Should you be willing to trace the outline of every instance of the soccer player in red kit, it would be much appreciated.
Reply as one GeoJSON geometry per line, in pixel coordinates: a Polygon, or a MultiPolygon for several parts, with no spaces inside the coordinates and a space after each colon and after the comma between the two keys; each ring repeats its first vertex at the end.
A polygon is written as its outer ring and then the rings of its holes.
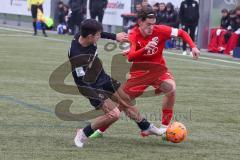
{"type": "MultiPolygon", "coordinates": [[[[173,116],[173,109],[175,101],[176,93],[176,85],[172,73],[168,69],[166,65],[165,59],[163,56],[163,51],[166,41],[172,37],[180,37],[189,44],[192,50],[193,59],[198,59],[200,52],[188,34],[183,30],[170,27],[163,25],[155,25],[156,19],[155,14],[151,8],[146,8],[138,13],[138,23],[136,27],[132,29],[129,35],[129,40],[131,44],[130,51],[126,55],[128,59],[132,64],[130,71],[130,77],[124,85],[124,90],[129,96],[133,100],[143,94],[144,91],[150,86],[154,87],[157,95],[161,93],[164,94],[162,102],[162,124],[160,128],[162,134],[165,134],[167,127],[170,123],[173,116]]],[[[104,132],[108,126],[106,126],[96,131],[98,135],[104,132]]],[[[148,136],[150,133],[142,131],[141,134],[143,136],[148,136]]]]}

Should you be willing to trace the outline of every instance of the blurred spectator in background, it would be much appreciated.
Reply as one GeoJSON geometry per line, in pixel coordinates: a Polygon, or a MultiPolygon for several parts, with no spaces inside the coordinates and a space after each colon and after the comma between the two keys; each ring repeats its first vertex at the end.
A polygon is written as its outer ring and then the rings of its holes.
{"type": "Polygon", "coordinates": [[[165,25],[167,25],[171,27],[178,28],[179,28],[179,24],[178,15],[177,11],[174,10],[174,7],[172,3],[167,3],[166,8],[166,21],[165,25]]]}
{"type": "MultiPolygon", "coordinates": [[[[166,4],[166,21],[162,24],[164,24],[171,27],[175,28],[179,28],[178,12],[176,11],[175,10],[173,4],[169,2],[169,3],[166,4]]],[[[176,40],[179,38],[175,37],[172,37],[170,40],[166,41],[165,49],[166,47],[166,49],[171,48],[175,48],[176,46],[176,40]]]]}
{"type": "Polygon", "coordinates": [[[223,29],[227,29],[229,27],[230,23],[229,13],[227,9],[222,9],[221,14],[222,12],[221,23],[220,27],[223,29]]]}
{"type": "Polygon", "coordinates": [[[57,30],[58,34],[65,34],[67,31],[67,25],[68,7],[61,1],[59,2],[58,3],[58,12],[57,16],[58,22],[57,30]]]}
{"type": "Polygon", "coordinates": [[[65,22],[67,23],[69,19],[69,13],[70,15],[69,10],[69,9],[68,5],[64,4],[63,7],[65,15],[65,22]]]}
{"type": "Polygon", "coordinates": [[[106,9],[108,2],[108,0],[90,0],[89,3],[89,7],[91,19],[96,19],[97,16],[98,18],[98,20],[101,24],[103,19],[105,9],[106,9]]]}
{"type": "Polygon", "coordinates": [[[236,20],[235,22],[236,18],[236,10],[234,9],[232,10],[230,10],[229,13],[229,19],[230,23],[229,21],[230,24],[227,29],[230,31],[234,31],[236,20]]]}
{"type": "Polygon", "coordinates": [[[165,3],[160,3],[159,6],[159,12],[157,12],[156,23],[157,24],[165,24],[167,22],[166,13],[166,7],[165,3]]]}
{"type": "Polygon", "coordinates": [[[155,3],[152,8],[153,8],[153,11],[157,14],[159,11],[159,3],[155,3]]]}
{"type": "Polygon", "coordinates": [[[229,38],[231,34],[230,32],[228,37],[227,34],[228,36],[228,30],[227,30],[230,26],[230,18],[229,13],[227,9],[223,9],[221,10],[222,18],[221,16],[220,26],[216,27],[217,28],[212,28],[210,34],[210,38],[208,46],[208,51],[210,52],[219,53],[223,53],[223,52],[225,49],[229,38]]]}
{"type": "MultiPolygon", "coordinates": [[[[38,9],[42,11],[43,14],[43,6],[42,6],[44,2],[44,0],[27,0],[28,10],[29,12],[31,9],[32,18],[34,33],[33,35],[36,36],[37,34],[37,19],[38,9]]],[[[45,29],[46,27],[44,22],[41,22],[41,26],[43,35],[46,37],[47,37],[47,35],[45,31],[45,29]]]]}
{"type": "MultiPolygon", "coordinates": [[[[194,42],[195,38],[195,31],[198,24],[199,18],[199,3],[194,0],[185,0],[181,3],[180,7],[179,16],[182,27],[182,29],[186,31],[187,32],[189,32],[190,29],[190,36],[194,42]]],[[[187,43],[183,42],[183,55],[187,55],[186,48],[186,44],[187,43]]]]}
{"type": "MultiPolygon", "coordinates": [[[[133,28],[134,28],[137,23],[137,13],[141,11],[142,9],[142,2],[138,2],[137,4],[136,2],[135,9],[135,13],[125,15],[125,17],[129,17],[128,18],[124,18],[123,23],[123,31],[127,33],[129,33],[129,31],[133,28]]],[[[122,16],[123,18],[123,15],[122,16]]]]}
{"type": "Polygon", "coordinates": [[[234,9],[232,10],[230,10],[229,13],[229,24],[227,28],[227,33],[224,34],[224,37],[227,44],[232,34],[232,31],[233,33],[235,29],[234,29],[236,25],[236,10],[234,9]]]}
{"type": "Polygon", "coordinates": [[[142,2],[142,6],[143,8],[152,7],[148,2],[148,0],[143,0],[142,2]]]}
{"type": "MultiPolygon", "coordinates": [[[[236,9],[236,13],[237,19],[236,19],[238,30],[237,28],[238,32],[240,28],[240,4],[236,9]]],[[[238,47],[240,47],[240,35],[238,38],[238,47]]],[[[239,35],[239,34],[238,33],[238,35],[239,35]]]]}
{"type": "Polygon", "coordinates": [[[138,12],[142,10],[142,4],[141,3],[137,3],[135,7],[136,8],[136,12],[138,12]]]}
{"type": "Polygon", "coordinates": [[[58,23],[61,24],[65,23],[65,12],[63,6],[64,8],[64,4],[61,0],[59,3],[58,1],[58,23]]]}
{"type": "Polygon", "coordinates": [[[231,28],[230,26],[229,28],[231,32],[227,34],[231,36],[230,37],[225,50],[224,53],[224,54],[233,55],[234,50],[237,46],[238,47],[240,39],[240,6],[238,6],[234,11],[230,11],[230,24],[231,28]]]}
{"type": "Polygon", "coordinates": [[[80,26],[82,21],[85,19],[87,11],[87,0],[69,0],[69,6],[71,10],[71,18],[69,20],[69,30],[71,35],[74,35],[75,33],[75,26],[77,25],[79,30],[80,30],[80,26]]]}

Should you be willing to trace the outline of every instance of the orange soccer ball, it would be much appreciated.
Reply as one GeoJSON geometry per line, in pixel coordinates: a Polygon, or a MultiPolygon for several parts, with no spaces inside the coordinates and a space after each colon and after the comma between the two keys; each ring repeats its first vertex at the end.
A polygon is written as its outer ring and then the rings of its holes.
{"type": "Polygon", "coordinates": [[[175,122],[170,125],[169,126],[167,129],[166,134],[166,138],[167,140],[172,142],[175,143],[179,143],[186,139],[187,134],[187,130],[185,126],[181,123],[179,122],[175,122]]]}

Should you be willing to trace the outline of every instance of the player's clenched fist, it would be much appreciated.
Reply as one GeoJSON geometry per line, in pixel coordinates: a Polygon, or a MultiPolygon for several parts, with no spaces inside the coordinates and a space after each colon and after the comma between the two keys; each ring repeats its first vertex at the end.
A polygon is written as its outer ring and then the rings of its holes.
{"type": "Polygon", "coordinates": [[[156,48],[157,44],[155,41],[151,41],[145,46],[145,50],[148,50],[146,51],[151,50],[152,50],[156,48]]]}

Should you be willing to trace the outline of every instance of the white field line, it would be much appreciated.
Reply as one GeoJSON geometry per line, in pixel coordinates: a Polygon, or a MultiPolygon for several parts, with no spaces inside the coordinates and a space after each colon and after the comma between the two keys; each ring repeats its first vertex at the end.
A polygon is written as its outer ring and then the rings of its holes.
{"type": "Polygon", "coordinates": [[[211,66],[215,66],[228,68],[235,69],[240,69],[240,66],[238,67],[231,66],[222,64],[218,64],[206,62],[203,62],[198,60],[198,61],[190,59],[185,59],[174,57],[167,57],[167,59],[171,59],[181,61],[189,62],[194,63],[205,64],[211,66]]]}
{"type": "MultiPolygon", "coordinates": [[[[219,59],[212,58],[200,56],[200,59],[212,60],[215,61],[227,63],[236,64],[240,65],[240,63],[238,62],[231,61],[219,59]]],[[[175,55],[187,57],[185,55],[174,53],[175,52],[164,51],[164,53],[175,55]]]]}
{"type": "MultiPolygon", "coordinates": [[[[38,38],[43,39],[47,40],[45,39],[58,42],[65,42],[69,43],[70,41],[58,39],[56,38],[45,37],[37,36],[31,36],[34,38],[38,38]]],[[[29,31],[22,30],[10,28],[0,27],[0,29],[8,31],[13,31],[17,32],[28,33],[33,34],[33,32],[29,31]]],[[[21,37],[20,35],[19,37],[21,37]]]]}
{"type": "Polygon", "coordinates": [[[17,32],[28,33],[32,34],[34,32],[30,31],[22,30],[12,28],[0,27],[0,29],[8,31],[13,31],[17,32]]]}
{"type": "Polygon", "coordinates": [[[11,34],[0,34],[0,37],[33,37],[31,35],[21,34],[15,34],[17,35],[11,34]]]}

